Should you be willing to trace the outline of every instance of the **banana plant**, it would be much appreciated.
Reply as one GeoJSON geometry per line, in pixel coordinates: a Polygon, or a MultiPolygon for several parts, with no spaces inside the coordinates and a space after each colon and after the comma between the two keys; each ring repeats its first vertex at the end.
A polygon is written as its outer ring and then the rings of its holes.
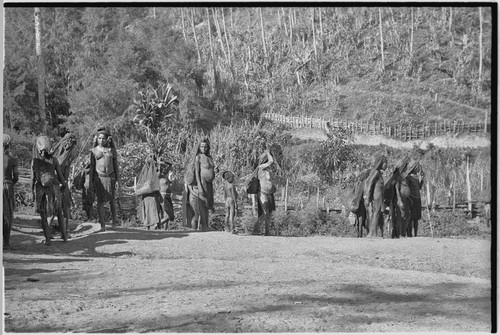
{"type": "Polygon", "coordinates": [[[174,103],[178,101],[178,97],[172,93],[172,84],[160,84],[157,88],[149,87],[143,90],[138,93],[138,99],[134,99],[135,115],[132,121],[145,133],[147,141],[151,147],[153,153],[159,157],[163,154],[166,144],[169,139],[168,133],[172,126],[172,118],[174,115],[176,105],[174,103]]]}

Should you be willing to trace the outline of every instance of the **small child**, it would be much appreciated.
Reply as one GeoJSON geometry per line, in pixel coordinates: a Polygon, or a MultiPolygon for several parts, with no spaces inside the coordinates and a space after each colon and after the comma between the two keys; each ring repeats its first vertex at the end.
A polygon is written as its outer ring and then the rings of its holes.
{"type": "Polygon", "coordinates": [[[173,179],[173,172],[171,169],[171,163],[162,163],[160,169],[160,180],[159,178],[160,186],[160,192],[162,199],[163,218],[160,223],[158,229],[161,229],[161,226],[165,225],[165,230],[169,229],[168,228],[168,221],[173,221],[175,217],[174,214],[172,199],[171,197],[172,193],[171,187],[173,179]]]}
{"type": "Polygon", "coordinates": [[[237,202],[238,196],[234,183],[235,175],[230,171],[225,171],[222,175],[224,182],[224,187],[225,213],[225,230],[230,232],[236,235],[235,225],[234,221],[238,208],[237,202]]]}

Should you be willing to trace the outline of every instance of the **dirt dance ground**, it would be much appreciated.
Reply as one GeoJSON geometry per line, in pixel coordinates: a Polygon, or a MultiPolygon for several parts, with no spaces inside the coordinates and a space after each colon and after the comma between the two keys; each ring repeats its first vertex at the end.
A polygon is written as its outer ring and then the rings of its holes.
{"type": "Polygon", "coordinates": [[[51,246],[42,245],[43,237],[38,219],[27,216],[16,216],[11,239],[12,249],[3,251],[4,289],[4,327],[7,332],[147,333],[160,332],[478,332],[490,333],[491,329],[491,239],[444,239],[420,237],[403,239],[314,237],[274,237],[237,235],[216,231],[204,232],[182,231],[147,231],[142,228],[118,228],[101,233],[97,224],[72,222],[70,228],[73,238],[65,243],[56,236],[51,246]]]}

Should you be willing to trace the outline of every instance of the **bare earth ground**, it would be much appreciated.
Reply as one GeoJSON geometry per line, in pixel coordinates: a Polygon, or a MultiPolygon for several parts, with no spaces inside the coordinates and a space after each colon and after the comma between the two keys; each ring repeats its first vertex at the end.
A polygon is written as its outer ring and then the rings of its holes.
{"type": "Polygon", "coordinates": [[[12,250],[3,251],[5,296],[4,323],[6,332],[79,332],[83,333],[142,332],[423,332],[491,332],[490,239],[436,239],[421,237],[404,239],[313,237],[298,238],[233,235],[225,232],[161,231],[147,231],[142,228],[119,228],[96,234],[97,224],[71,222],[72,239],[65,243],[56,236],[51,246],[44,246],[40,223],[33,217],[17,215],[11,239],[12,250]]]}

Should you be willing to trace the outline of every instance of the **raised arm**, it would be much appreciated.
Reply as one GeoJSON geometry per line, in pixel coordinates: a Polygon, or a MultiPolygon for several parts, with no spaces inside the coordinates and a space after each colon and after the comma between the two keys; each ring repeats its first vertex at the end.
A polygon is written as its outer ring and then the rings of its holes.
{"type": "Polygon", "coordinates": [[[259,165],[258,168],[260,169],[264,169],[270,166],[274,163],[274,159],[273,157],[267,149],[265,152],[266,156],[267,154],[268,159],[269,160],[265,163],[259,165]]]}

